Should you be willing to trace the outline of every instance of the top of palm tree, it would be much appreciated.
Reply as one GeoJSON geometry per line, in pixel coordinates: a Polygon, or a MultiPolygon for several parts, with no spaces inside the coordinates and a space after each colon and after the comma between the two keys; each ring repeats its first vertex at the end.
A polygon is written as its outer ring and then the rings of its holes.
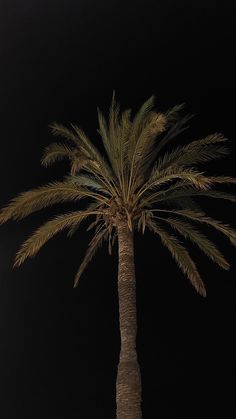
{"type": "Polygon", "coordinates": [[[172,147],[169,151],[163,151],[168,143],[186,129],[192,115],[179,117],[184,105],[177,105],[165,112],[157,112],[154,107],[154,96],[150,97],[133,117],[130,109],[121,112],[114,93],[107,121],[98,108],[98,129],[104,148],[104,153],[100,153],[94,144],[83,131],[75,123],[67,127],[55,122],[50,125],[53,135],[61,137],[64,141],[54,142],[46,147],[41,162],[45,167],[65,158],[69,160],[70,170],[63,181],[56,181],[20,194],[0,211],[0,224],[12,219],[19,220],[34,212],[60,202],[70,201],[77,202],[85,197],[91,200],[86,209],[78,210],[57,216],[42,225],[25,241],[16,255],[15,266],[19,266],[29,257],[33,257],[48,240],[63,229],[68,229],[68,235],[73,235],[81,222],[91,216],[94,218],[88,229],[94,228],[95,232],[75,279],[75,287],[83,271],[103,241],[109,240],[109,253],[116,237],[118,223],[126,223],[131,231],[136,228],[144,233],[146,227],[158,235],[163,245],[167,247],[173,257],[199,293],[205,297],[206,291],[195,264],[186,249],[176,236],[176,233],[193,242],[210,258],[224,269],[229,269],[229,264],[215,245],[194,226],[192,222],[205,223],[227,236],[232,244],[236,245],[236,232],[229,226],[206,215],[195,200],[200,196],[225,199],[231,201],[236,200],[234,195],[215,189],[216,184],[235,183],[236,179],[229,176],[211,176],[198,169],[199,165],[224,157],[229,151],[225,144],[227,140],[222,133],[213,133],[204,138],[193,141],[186,145],[172,147]],[[169,232],[170,227],[175,234],[169,232]]]}

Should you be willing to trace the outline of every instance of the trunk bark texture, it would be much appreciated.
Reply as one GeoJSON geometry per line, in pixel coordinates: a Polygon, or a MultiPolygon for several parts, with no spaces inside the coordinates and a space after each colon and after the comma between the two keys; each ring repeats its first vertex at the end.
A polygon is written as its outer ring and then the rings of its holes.
{"type": "Polygon", "coordinates": [[[137,357],[136,348],[137,321],[136,316],[136,286],[134,260],[133,233],[129,230],[126,222],[121,221],[117,226],[118,234],[119,258],[118,283],[119,314],[121,346],[116,384],[116,403],[117,407],[116,416],[117,419],[142,419],[141,404],[141,379],[140,370],[137,357]]]}

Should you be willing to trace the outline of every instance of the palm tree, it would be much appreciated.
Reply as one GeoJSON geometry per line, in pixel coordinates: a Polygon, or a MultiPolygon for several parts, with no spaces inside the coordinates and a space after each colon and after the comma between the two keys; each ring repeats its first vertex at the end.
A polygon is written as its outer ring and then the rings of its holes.
{"type": "Polygon", "coordinates": [[[206,215],[199,207],[195,199],[201,196],[232,201],[236,200],[234,195],[215,189],[215,185],[236,182],[234,178],[227,176],[211,176],[197,169],[197,165],[225,156],[229,152],[225,145],[227,140],[221,133],[215,133],[181,146],[162,152],[166,145],[175,137],[187,128],[186,124],[193,115],[179,117],[184,105],[178,105],[162,113],[155,110],[153,96],[144,103],[134,117],[129,109],[121,112],[114,93],[107,122],[98,108],[99,133],[104,147],[104,153],[99,152],[92,142],[78,126],[71,124],[69,128],[57,123],[51,124],[52,133],[63,138],[65,142],[54,142],[46,148],[42,158],[42,165],[47,166],[65,158],[70,161],[70,171],[62,181],[56,181],[20,194],[0,211],[0,224],[12,219],[19,220],[34,212],[61,202],[73,202],[77,204],[82,199],[86,199],[86,208],[58,215],[39,227],[22,245],[16,256],[15,266],[19,266],[28,258],[35,256],[42,246],[57,233],[67,228],[69,237],[75,233],[82,221],[93,218],[87,229],[94,229],[94,234],[83,260],[75,277],[74,288],[78,285],[82,273],[100,245],[107,240],[110,253],[117,236],[119,261],[118,280],[119,313],[121,346],[116,385],[117,419],[137,419],[141,418],[141,378],[136,349],[137,322],[136,317],[136,289],[134,257],[133,233],[136,228],[144,233],[147,228],[157,235],[199,294],[206,296],[205,287],[194,262],[186,249],[176,236],[180,235],[196,244],[207,256],[225,270],[229,270],[229,264],[218,249],[194,224],[204,224],[214,228],[227,237],[236,246],[236,232],[229,226],[206,215]]]}

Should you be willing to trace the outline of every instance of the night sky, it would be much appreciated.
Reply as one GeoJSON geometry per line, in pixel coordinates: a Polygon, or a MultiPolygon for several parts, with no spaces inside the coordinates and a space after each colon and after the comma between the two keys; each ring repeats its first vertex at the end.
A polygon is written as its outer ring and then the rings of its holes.
{"type": "MultiPolygon", "coordinates": [[[[46,169],[39,164],[44,147],[54,140],[48,126],[52,121],[78,123],[98,144],[97,123],[97,106],[107,113],[114,88],[123,109],[131,106],[135,111],[150,95],[155,94],[157,109],[164,111],[178,103],[186,102],[186,112],[196,114],[183,139],[193,140],[215,132],[223,132],[230,140],[231,156],[208,166],[212,174],[235,174],[235,92],[235,16],[231,1],[152,1],[134,2],[82,0],[0,0],[0,118],[1,122],[0,205],[4,205],[18,193],[63,177],[69,169],[65,162],[46,169]]],[[[15,253],[24,239],[39,225],[53,215],[70,208],[67,203],[33,215],[18,223],[10,222],[0,228],[0,419],[115,419],[115,381],[119,350],[118,306],[117,297],[117,246],[110,257],[106,248],[101,249],[82,277],[79,287],[73,290],[73,280],[91,235],[83,228],[71,239],[67,239],[66,233],[58,235],[43,248],[35,259],[28,261],[19,269],[12,268],[15,253]]],[[[217,413],[227,419],[236,417],[235,398],[235,353],[236,251],[222,235],[208,230],[233,267],[227,273],[212,263],[193,246],[189,247],[207,287],[208,298],[199,297],[155,236],[135,234],[137,287],[138,333],[137,345],[142,374],[144,419],[214,418],[217,413]]],[[[234,204],[226,201],[212,200],[202,205],[210,215],[236,226],[234,204]]],[[[234,187],[228,185],[225,190],[235,192],[234,187]]]]}

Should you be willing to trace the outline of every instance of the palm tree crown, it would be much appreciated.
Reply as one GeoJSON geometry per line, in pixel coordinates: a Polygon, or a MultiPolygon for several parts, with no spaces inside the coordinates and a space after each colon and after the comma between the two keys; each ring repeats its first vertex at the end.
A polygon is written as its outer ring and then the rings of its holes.
{"type": "Polygon", "coordinates": [[[164,245],[195,288],[201,295],[206,296],[205,288],[194,262],[186,249],[176,236],[176,233],[193,242],[211,259],[224,269],[229,270],[229,264],[215,245],[194,226],[195,221],[210,226],[227,236],[232,244],[236,246],[236,232],[229,226],[208,216],[200,209],[194,198],[201,196],[236,201],[236,196],[215,189],[215,184],[235,183],[236,179],[226,176],[210,176],[197,169],[197,165],[223,157],[229,152],[225,144],[227,140],[221,133],[215,133],[181,146],[163,152],[163,148],[175,137],[187,128],[186,123],[191,119],[192,114],[180,118],[179,114],[184,105],[178,105],[163,113],[155,110],[153,96],[144,103],[134,117],[129,109],[121,112],[113,94],[108,121],[98,109],[99,132],[105,150],[102,155],[93,143],[78,126],[71,124],[69,128],[57,123],[51,125],[52,133],[63,138],[64,142],[54,142],[46,148],[42,158],[42,165],[47,166],[65,158],[70,161],[70,173],[61,181],[56,181],[20,194],[0,211],[0,224],[12,219],[19,220],[39,210],[61,202],[78,202],[82,199],[89,198],[90,202],[85,209],[59,215],[48,221],[36,230],[22,245],[16,256],[15,265],[19,267],[28,257],[33,257],[46,242],[58,232],[68,228],[68,236],[74,234],[81,222],[89,217],[93,217],[88,229],[94,229],[94,234],[75,278],[74,286],[77,285],[82,273],[100,245],[107,239],[110,253],[117,234],[117,223],[121,220],[125,221],[132,232],[136,228],[144,233],[146,228],[157,234],[164,245]],[[175,232],[170,234],[170,228],[175,232]]]}

